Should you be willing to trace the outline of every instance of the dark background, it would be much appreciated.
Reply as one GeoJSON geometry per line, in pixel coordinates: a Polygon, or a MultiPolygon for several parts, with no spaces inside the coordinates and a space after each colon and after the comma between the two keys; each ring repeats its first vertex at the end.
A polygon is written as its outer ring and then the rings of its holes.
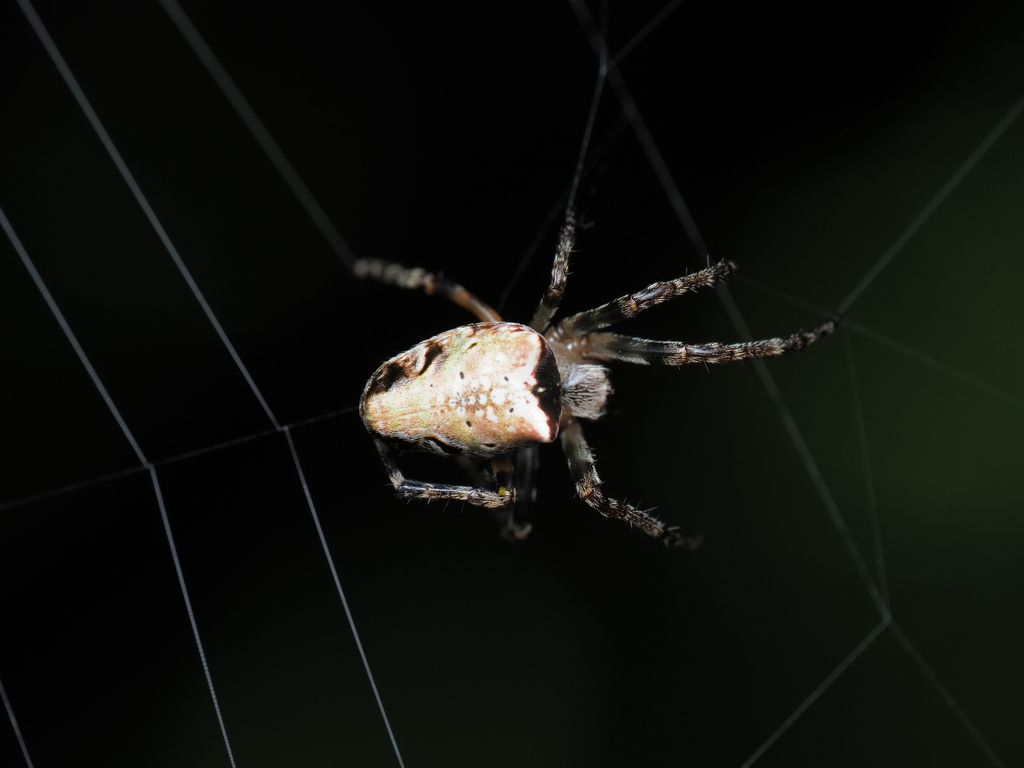
{"type": "MultiPolygon", "coordinates": [[[[157,3],[40,2],[38,12],[277,419],[291,430],[308,486],[406,766],[743,765],[880,623],[866,579],[890,599],[897,627],[885,629],[763,755],[758,765],[986,765],[1022,762],[1022,401],[1018,306],[1024,247],[1024,126],[1015,123],[849,309],[843,333],[769,368],[814,462],[802,460],[753,366],[676,370],[617,368],[610,417],[588,430],[609,492],[706,536],[701,551],[676,553],[595,515],[576,499],[557,447],[544,451],[535,533],[521,547],[506,544],[479,510],[395,501],[354,408],[365,379],[384,358],[468,318],[439,300],[353,281],[157,3]],[[972,735],[942,693],[971,721],[995,758],[972,735]]],[[[16,5],[0,9],[0,204],[156,473],[237,765],[397,765],[332,580],[285,438],[268,420],[16,5]]],[[[757,337],[812,326],[845,299],[1024,91],[1024,14],[1015,3],[848,5],[685,2],[622,59],[621,74],[712,255],[741,264],[730,293],[757,337]]],[[[597,66],[572,7],[559,3],[332,8],[316,3],[186,3],[187,13],[354,252],[442,270],[515,319],[527,319],[545,284],[563,199],[576,164],[597,66]]],[[[151,482],[6,238],[1,245],[0,677],[35,766],[228,765],[151,482]]],[[[578,203],[587,221],[564,305],[570,312],[703,265],[609,88],[605,89],[578,203]]],[[[709,291],[635,320],[625,332],[695,341],[737,338],[719,297],[709,291]]],[[[607,25],[611,51],[620,51],[663,7],[610,3],[607,25]]],[[[12,727],[0,727],[0,765],[23,764],[12,727]]],[[[411,461],[422,478],[457,478],[451,466],[411,461]]]]}

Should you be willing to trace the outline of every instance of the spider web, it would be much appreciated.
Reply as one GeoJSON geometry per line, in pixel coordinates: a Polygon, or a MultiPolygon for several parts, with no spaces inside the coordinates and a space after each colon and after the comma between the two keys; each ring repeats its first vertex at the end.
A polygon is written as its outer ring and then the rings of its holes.
{"type": "Polygon", "coordinates": [[[546,4],[491,13],[426,6],[405,12],[347,8],[328,19],[316,5],[193,4],[177,25],[159,4],[23,3],[2,12],[5,113],[2,167],[5,430],[0,517],[0,688],[11,725],[0,732],[2,765],[795,765],[1015,765],[1024,755],[1020,726],[1022,394],[1014,290],[1021,278],[1024,148],[1021,10],[996,4],[945,11],[862,7],[840,22],[813,6],[546,4]],[[477,510],[396,502],[351,405],[380,359],[467,319],[445,303],[351,280],[344,265],[356,253],[441,269],[516,320],[528,317],[542,289],[597,80],[598,36],[611,51],[576,201],[586,221],[565,304],[570,312],[723,257],[742,267],[728,291],[691,297],[632,321],[626,333],[700,341],[788,333],[842,307],[844,329],[803,356],[709,371],[615,368],[613,413],[588,430],[608,491],[706,535],[700,552],[679,554],[594,516],[575,498],[557,448],[544,453],[536,528],[524,547],[510,547],[477,510]],[[251,111],[248,128],[230,99],[178,26],[192,24],[251,111]],[[28,20],[35,14],[89,105],[81,106],[28,20]]]}

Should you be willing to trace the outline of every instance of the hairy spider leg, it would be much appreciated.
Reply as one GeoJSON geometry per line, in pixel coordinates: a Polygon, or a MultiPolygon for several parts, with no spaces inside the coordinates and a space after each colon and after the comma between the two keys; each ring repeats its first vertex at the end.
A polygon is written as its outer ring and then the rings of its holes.
{"type": "Polygon", "coordinates": [[[575,243],[575,231],[576,223],[574,210],[569,209],[566,214],[566,219],[561,229],[551,274],[551,280],[530,323],[531,327],[542,333],[548,328],[560,305],[567,281],[569,262],[575,243]]]}
{"type": "Polygon", "coordinates": [[[721,261],[716,264],[702,270],[672,280],[652,283],[640,291],[626,295],[595,308],[572,315],[559,323],[560,334],[566,337],[579,337],[633,317],[650,308],[669,301],[699,288],[710,286],[729,277],[735,269],[735,265],[728,261],[721,261]]]}
{"type": "Polygon", "coordinates": [[[626,362],[636,364],[681,365],[691,363],[717,364],[755,358],[780,355],[801,350],[825,336],[833,333],[840,319],[836,316],[829,321],[808,332],[800,332],[787,336],[754,341],[729,344],[712,343],[700,344],[688,344],[683,342],[650,340],[611,333],[595,333],[586,337],[582,355],[588,359],[626,362]]]}
{"type": "Polygon", "coordinates": [[[502,319],[495,310],[457,283],[441,275],[429,272],[421,268],[411,268],[374,258],[365,258],[357,261],[352,269],[356,277],[362,279],[370,278],[380,282],[411,290],[422,290],[429,295],[439,295],[466,309],[482,321],[487,322],[502,322],[502,319]]]}
{"type": "Polygon", "coordinates": [[[496,491],[476,487],[429,483],[406,478],[396,463],[391,449],[383,439],[375,438],[374,442],[396,493],[400,498],[427,500],[453,500],[493,509],[500,509],[508,506],[515,501],[515,491],[508,470],[496,471],[497,476],[506,478],[507,482],[496,491]]]}
{"type": "Polygon", "coordinates": [[[695,549],[699,544],[701,537],[682,533],[676,528],[665,525],[649,513],[605,495],[597,472],[595,459],[585,439],[580,424],[571,419],[563,428],[560,434],[562,444],[577,491],[582,500],[605,517],[620,520],[655,538],[662,539],[667,546],[695,549]]]}
{"type": "MultiPolygon", "coordinates": [[[[693,345],[672,341],[656,341],[596,331],[632,317],[652,307],[727,278],[736,267],[730,262],[722,261],[703,270],[669,281],[654,283],[639,291],[567,318],[548,331],[548,337],[560,341],[581,360],[673,365],[695,362],[716,363],[782,354],[802,349],[835,330],[838,316],[810,332],[800,332],[785,337],[725,345],[717,343],[693,345]]],[[[606,517],[622,520],[671,546],[694,548],[700,539],[666,526],[646,512],[606,496],[597,473],[595,460],[585,440],[582,427],[574,418],[562,425],[561,440],[578,493],[584,502],[606,517]]]]}
{"type": "Polygon", "coordinates": [[[594,332],[635,316],[641,312],[703,287],[713,285],[731,275],[736,266],[731,262],[722,261],[712,266],[674,280],[653,283],[639,292],[629,294],[590,310],[583,311],[562,321],[555,330],[555,335],[562,339],[576,339],[582,357],[589,360],[616,361],[640,364],[680,365],[690,363],[722,363],[754,358],[780,355],[803,349],[834,331],[840,320],[838,315],[809,332],[802,331],[783,337],[729,344],[716,343],[688,344],[683,342],[650,340],[611,333],[594,332]]]}

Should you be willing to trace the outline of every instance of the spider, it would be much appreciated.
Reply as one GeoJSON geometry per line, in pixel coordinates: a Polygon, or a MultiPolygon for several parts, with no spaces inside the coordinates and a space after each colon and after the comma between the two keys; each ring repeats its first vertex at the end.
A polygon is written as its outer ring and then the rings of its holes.
{"type": "Polygon", "coordinates": [[[648,512],[605,495],[581,422],[601,419],[612,390],[605,362],[669,365],[721,363],[799,351],[835,330],[838,316],[808,332],[751,342],[693,344],[635,338],[601,330],[657,305],[727,278],[736,267],[728,260],[669,281],[655,283],[602,305],[553,323],[565,288],[576,235],[576,219],[570,211],[560,233],[549,284],[529,325],[504,321],[493,309],[458,284],[441,275],[376,259],[360,259],[355,266],[355,276],[442,296],[469,311],[481,321],[438,334],[383,363],[369,379],[360,399],[360,415],[374,442],[397,496],[408,499],[455,500],[498,511],[506,538],[524,539],[531,529],[529,504],[534,501],[538,446],[560,439],[579,497],[603,516],[621,520],[670,546],[695,547],[699,538],[662,523],[648,512]],[[396,462],[396,451],[418,450],[456,458],[476,481],[476,485],[435,484],[406,478],[396,462]],[[478,470],[483,461],[490,462],[490,474],[478,470]]]}

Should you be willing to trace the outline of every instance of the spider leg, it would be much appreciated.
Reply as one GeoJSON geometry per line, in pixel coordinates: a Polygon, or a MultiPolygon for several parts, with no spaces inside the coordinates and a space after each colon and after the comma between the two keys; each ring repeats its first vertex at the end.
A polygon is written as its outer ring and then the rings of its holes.
{"type": "Polygon", "coordinates": [[[567,281],[569,262],[575,242],[575,228],[576,224],[574,212],[570,208],[566,214],[566,219],[561,229],[551,275],[551,281],[530,323],[531,327],[542,333],[546,330],[559,307],[565,287],[567,281]]]}
{"type": "Polygon", "coordinates": [[[561,430],[561,440],[578,493],[584,502],[606,517],[621,520],[653,537],[662,539],[667,546],[679,546],[692,549],[699,545],[699,537],[681,533],[677,528],[667,526],[646,512],[605,495],[596,469],[594,457],[585,439],[579,422],[571,421],[561,430]]]}
{"type": "Polygon", "coordinates": [[[488,462],[492,468],[493,477],[480,470],[479,461],[466,456],[455,456],[455,461],[479,488],[496,480],[499,488],[513,488],[510,482],[514,477],[515,487],[514,493],[515,501],[503,507],[493,509],[494,516],[503,538],[512,541],[521,541],[526,539],[532,529],[529,506],[536,496],[536,492],[533,486],[533,479],[538,463],[538,453],[535,447],[518,450],[512,467],[507,467],[508,456],[499,457],[488,462]]]}
{"type": "Polygon", "coordinates": [[[637,293],[628,294],[596,308],[579,313],[564,320],[559,324],[560,334],[569,338],[580,336],[609,326],[634,316],[647,309],[693,291],[698,288],[712,285],[727,278],[736,266],[730,262],[722,261],[715,265],[670,281],[653,283],[637,293]]]}
{"type": "Polygon", "coordinates": [[[516,454],[515,465],[516,503],[498,511],[502,536],[508,540],[520,541],[526,538],[532,529],[532,505],[536,498],[535,476],[537,471],[539,454],[536,446],[520,449],[516,454]]]}
{"type": "Polygon", "coordinates": [[[611,333],[596,333],[585,337],[582,354],[585,358],[606,361],[619,361],[637,364],[680,365],[691,363],[714,364],[763,357],[780,355],[804,349],[835,330],[839,319],[837,315],[829,321],[808,332],[800,332],[787,336],[733,344],[708,343],[704,344],[687,344],[682,342],[650,340],[611,333]]]}
{"type": "Polygon", "coordinates": [[[507,507],[515,503],[515,493],[511,461],[505,456],[494,459],[498,490],[494,491],[478,487],[431,483],[407,479],[397,465],[392,450],[383,440],[375,439],[377,449],[397,496],[408,499],[437,500],[455,500],[478,506],[498,509],[507,507]],[[501,458],[507,461],[507,467],[503,465],[499,466],[501,458]]]}
{"type": "Polygon", "coordinates": [[[390,262],[372,258],[359,259],[354,266],[354,275],[360,279],[371,279],[402,288],[414,290],[419,289],[430,295],[439,295],[466,309],[484,322],[501,322],[502,318],[489,306],[460,285],[442,275],[429,272],[421,268],[410,268],[390,262]]]}

